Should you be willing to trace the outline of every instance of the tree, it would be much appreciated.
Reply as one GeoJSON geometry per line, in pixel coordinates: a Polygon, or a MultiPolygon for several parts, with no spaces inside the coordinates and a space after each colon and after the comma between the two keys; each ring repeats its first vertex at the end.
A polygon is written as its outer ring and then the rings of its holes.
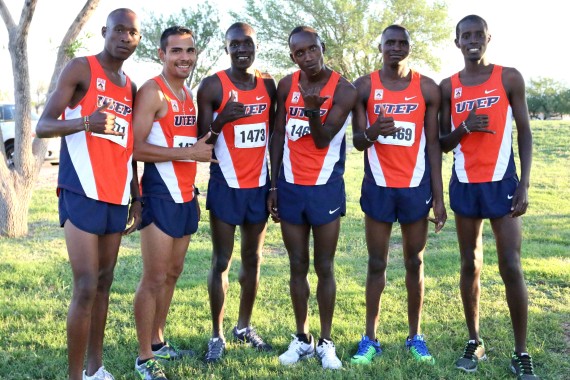
{"type": "Polygon", "coordinates": [[[219,28],[220,20],[216,9],[212,7],[209,3],[203,3],[195,10],[190,10],[184,8],[178,13],[167,17],[150,15],[149,19],[142,22],[141,29],[141,33],[144,37],[138,46],[135,52],[135,56],[144,61],[155,62],[160,65],[163,65],[158,56],[157,50],[159,46],[162,31],[168,27],[175,25],[180,25],[189,28],[194,34],[197,51],[197,63],[192,73],[187,81],[187,85],[191,88],[200,83],[203,77],[208,75],[219,59],[223,48],[223,35],[219,28]]]}
{"type": "Polygon", "coordinates": [[[298,25],[307,25],[315,28],[326,45],[326,64],[341,73],[350,80],[354,80],[358,77],[378,69],[381,65],[381,56],[378,51],[379,36],[384,28],[393,23],[401,24],[410,31],[412,38],[412,47],[411,60],[415,61],[418,68],[429,67],[435,70],[439,69],[439,57],[433,47],[450,38],[450,29],[446,3],[438,1],[411,0],[268,0],[261,2],[254,0],[246,0],[247,15],[232,13],[232,17],[246,21],[252,25],[257,33],[261,47],[259,55],[278,71],[290,71],[293,65],[289,57],[287,38],[291,30],[298,25]]]}
{"type": "Polygon", "coordinates": [[[531,117],[538,118],[541,113],[545,118],[549,118],[555,115],[560,115],[570,113],[569,95],[570,89],[566,88],[561,82],[558,82],[551,78],[546,78],[540,77],[535,79],[531,79],[527,89],[527,103],[531,117]]]}
{"type": "MultiPolygon", "coordinates": [[[[44,159],[46,147],[46,141],[35,139],[32,146],[31,113],[32,109],[27,48],[27,41],[29,29],[36,6],[38,0],[26,0],[23,5],[19,23],[15,23],[4,1],[0,0],[0,13],[8,32],[8,49],[10,54],[14,78],[15,120],[15,142],[14,163],[13,167],[8,167],[1,138],[0,175],[0,235],[14,237],[27,235],[28,229],[28,211],[35,182],[44,159]]],[[[73,44],[84,25],[89,19],[99,4],[100,0],[86,0],[85,4],[71,24],[58,49],[55,66],[48,92],[53,91],[60,73],[65,65],[73,56],[73,44]]]]}

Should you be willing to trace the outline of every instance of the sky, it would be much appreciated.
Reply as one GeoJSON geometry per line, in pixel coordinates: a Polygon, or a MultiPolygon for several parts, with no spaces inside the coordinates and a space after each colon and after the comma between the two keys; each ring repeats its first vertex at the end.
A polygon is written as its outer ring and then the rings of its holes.
{"type": "MultiPolygon", "coordinates": [[[[570,71],[561,51],[567,47],[563,42],[568,31],[562,29],[568,22],[568,13],[560,0],[544,0],[537,2],[510,0],[448,0],[448,12],[454,32],[455,25],[461,18],[469,14],[476,14],[487,20],[491,37],[487,53],[490,62],[517,68],[528,83],[531,78],[548,77],[570,86],[570,71]]],[[[84,4],[82,0],[38,0],[28,39],[28,49],[32,90],[41,82],[49,84],[53,70],[58,45],[72,21],[84,4]],[[54,11],[54,4],[60,5],[54,11]],[[57,19],[52,15],[57,11],[57,19]]],[[[86,25],[81,34],[88,33],[92,35],[87,44],[87,49],[81,51],[80,55],[96,54],[102,50],[103,42],[100,32],[109,12],[118,7],[131,8],[142,18],[151,13],[168,15],[176,13],[182,4],[197,6],[205,1],[197,0],[193,2],[145,0],[101,0],[99,7],[86,25]]],[[[438,72],[423,72],[438,82],[463,68],[463,59],[451,36],[440,48],[442,61],[441,68],[438,72]]],[[[7,49],[8,37],[4,22],[0,21],[0,94],[7,93],[12,96],[13,80],[10,57],[7,49]]],[[[129,59],[123,68],[139,86],[147,79],[157,74],[160,69],[156,64],[145,64],[129,59]]],[[[226,15],[228,10],[242,11],[244,0],[210,0],[211,5],[220,5],[221,27],[224,31],[232,22],[226,15]]],[[[4,0],[17,24],[24,0],[4,0]]],[[[222,67],[229,66],[229,58],[220,59],[222,67]]]]}

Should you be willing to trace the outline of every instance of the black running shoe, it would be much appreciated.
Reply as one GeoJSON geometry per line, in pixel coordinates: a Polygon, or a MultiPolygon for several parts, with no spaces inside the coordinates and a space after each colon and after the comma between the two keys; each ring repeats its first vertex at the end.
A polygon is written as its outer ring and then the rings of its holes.
{"type": "Polygon", "coordinates": [[[464,350],[463,356],[456,361],[456,368],[470,373],[477,371],[478,362],[482,361],[487,359],[485,352],[485,348],[483,340],[480,339],[478,342],[475,340],[469,340],[464,350]]]}
{"type": "Polygon", "coordinates": [[[512,356],[511,365],[511,369],[513,373],[517,375],[517,379],[524,380],[536,380],[540,378],[534,374],[533,364],[531,356],[527,353],[518,354],[515,352],[512,356]]]}
{"type": "Polygon", "coordinates": [[[237,326],[235,326],[233,330],[233,335],[235,339],[242,343],[247,344],[256,349],[260,351],[272,351],[272,346],[264,341],[258,334],[254,328],[250,326],[247,327],[245,332],[241,333],[238,332],[237,326]]]}
{"type": "Polygon", "coordinates": [[[217,338],[211,338],[208,343],[208,350],[205,357],[205,363],[213,363],[218,362],[222,358],[225,348],[225,340],[219,337],[217,338]]]}

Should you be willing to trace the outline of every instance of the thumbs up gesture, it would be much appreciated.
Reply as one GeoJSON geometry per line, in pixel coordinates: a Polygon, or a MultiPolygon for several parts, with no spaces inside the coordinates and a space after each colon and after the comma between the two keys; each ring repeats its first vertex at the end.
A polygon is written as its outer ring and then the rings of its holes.
{"type": "Polygon", "coordinates": [[[219,116],[223,122],[225,124],[247,116],[245,112],[245,107],[243,103],[238,102],[238,96],[236,90],[231,90],[230,93],[229,98],[227,102],[219,116]]]}
{"type": "Polygon", "coordinates": [[[103,111],[109,108],[113,105],[113,100],[108,99],[91,114],[87,118],[89,127],[89,131],[100,134],[104,134],[120,136],[124,136],[124,133],[115,130],[115,123],[116,115],[103,111]]]}
{"type": "Polygon", "coordinates": [[[480,132],[494,134],[497,132],[489,129],[488,130],[489,124],[489,119],[488,115],[484,114],[476,114],[477,106],[476,102],[475,102],[467,118],[463,123],[464,126],[469,133],[476,132],[480,132]]]}
{"type": "Polygon", "coordinates": [[[396,127],[393,117],[389,116],[385,116],[386,114],[386,110],[383,104],[380,104],[380,111],[377,119],[370,127],[367,132],[367,136],[370,138],[378,137],[379,135],[386,136],[384,137],[393,135],[402,129],[401,127],[396,127]]]}

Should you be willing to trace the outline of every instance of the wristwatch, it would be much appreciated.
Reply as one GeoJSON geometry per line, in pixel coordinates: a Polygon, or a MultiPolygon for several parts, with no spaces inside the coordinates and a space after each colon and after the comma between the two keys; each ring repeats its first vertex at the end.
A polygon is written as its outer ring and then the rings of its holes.
{"type": "Polygon", "coordinates": [[[316,116],[320,116],[320,109],[304,109],[304,113],[307,118],[315,117],[316,116]]]}

